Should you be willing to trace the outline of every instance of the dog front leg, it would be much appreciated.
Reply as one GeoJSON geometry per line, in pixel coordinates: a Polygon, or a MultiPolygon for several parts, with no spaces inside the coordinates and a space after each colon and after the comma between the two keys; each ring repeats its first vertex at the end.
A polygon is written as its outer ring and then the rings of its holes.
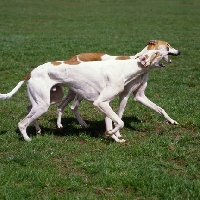
{"type": "MultiPolygon", "coordinates": [[[[129,91],[125,91],[125,89],[122,93],[121,92],[119,96],[119,100],[118,115],[121,120],[127,103],[129,97],[131,93],[129,89],[129,91]]],[[[122,137],[119,131],[118,130],[115,134],[118,138],[122,138],[122,137]]]]}
{"type": "Polygon", "coordinates": [[[111,136],[116,142],[125,142],[125,140],[124,139],[120,139],[114,134],[121,128],[123,128],[124,124],[124,123],[119,117],[112,109],[109,105],[109,102],[104,102],[94,101],[94,103],[92,103],[100,109],[98,110],[101,110],[106,116],[107,117],[111,119],[115,124],[115,128],[111,130],[107,131],[106,131],[105,135],[107,136],[111,136]]]}
{"type": "MultiPolygon", "coordinates": [[[[106,116],[105,118],[106,128],[106,133],[107,133],[111,130],[113,130],[113,122],[110,118],[106,116]]],[[[119,129],[116,133],[111,135],[112,138],[117,142],[125,142],[125,140],[120,138],[122,138],[122,137],[119,131],[119,129]]],[[[115,122],[114,125],[116,125],[115,122]]]]}
{"type": "MultiPolygon", "coordinates": [[[[113,122],[109,117],[105,116],[106,130],[106,132],[108,132],[113,129],[113,122]]],[[[122,138],[122,137],[119,132],[119,129],[116,133],[111,135],[111,136],[115,141],[120,142],[120,138],[122,138]]]]}
{"type": "Polygon", "coordinates": [[[162,115],[163,115],[166,120],[170,123],[176,125],[178,124],[178,122],[169,117],[167,113],[166,114],[165,110],[158,106],[154,103],[152,102],[145,96],[144,91],[147,85],[147,83],[143,84],[134,94],[134,100],[141,103],[142,104],[148,107],[162,115]]]}
{"type": "MultiPolygon", "coordinates": [[[[105,115],[106,131],[112,130],[113,128],[112,120],[105,115]]],[[[110,107],[112,107],[112,101],[109,102],[110,107]]]]}

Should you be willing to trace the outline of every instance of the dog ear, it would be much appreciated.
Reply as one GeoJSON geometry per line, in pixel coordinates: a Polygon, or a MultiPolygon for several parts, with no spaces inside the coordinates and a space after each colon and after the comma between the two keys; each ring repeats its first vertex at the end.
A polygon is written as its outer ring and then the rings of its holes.
{"type": "Polygon", "coordinates": [[[154,45],[156,41],[157,40],[150,40],[147,45],[154,45]]]}
{"type": "Polygon", "coordinates": [[[147,58],[143,55],[139,57],[140,62],[145,68],[147,66],[146,59],[147,58]]]}

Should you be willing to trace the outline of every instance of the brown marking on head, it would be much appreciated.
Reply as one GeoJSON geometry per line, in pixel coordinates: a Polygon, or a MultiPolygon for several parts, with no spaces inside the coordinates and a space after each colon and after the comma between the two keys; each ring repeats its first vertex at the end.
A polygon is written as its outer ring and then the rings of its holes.
{"type": "Polygon", "coordinates": [[[27,74],[22,80],[26,80],[30,78],[31,76],[31,74],[27,74]]]}
{"type": "Polygon", "coordinates": [[[78,59],[85,62],[90,61],[101,61],[102,60],[102,56],[105,54],[102,53],[83,53],[78,55],[78,59]]]}
{"type": "Polygon", "coordinates": [[[62,62],[56,61],[55,62],[51,62],[52,65],[57,66],[62,64],[62,62]]]}
{"type": "Polygon", "coordinates": [[[146,46],[147,46],[147,50],[155,50],[157,46],[158,42],[157,40],[150,40],[146,46]]]}
{"type": "Polygon", "coordinates": [[[65,64],[73,65],[77,65],[81,63],[82,62],[80,62],[76,60],[77,61],[72,60],[68,60],[63,62],[65,64]]]}
{"type": "Polygon", "coordinates": [[[150,40],[146,46],[147,46],[147,50],[159,50],[165,47],[172,48],[167,42],[160,40],[150,40]]]}
{"type": "Polygon", "coordinates": [[[131,58],[128,56],[119,56],[115,58],[117,59],[115,60],[126,60],[131,58]]]}

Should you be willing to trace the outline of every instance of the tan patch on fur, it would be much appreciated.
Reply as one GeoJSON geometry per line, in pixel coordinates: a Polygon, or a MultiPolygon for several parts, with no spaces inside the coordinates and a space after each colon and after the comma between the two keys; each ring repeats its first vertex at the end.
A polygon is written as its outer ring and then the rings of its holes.
{"type": "Polygon", "coordinates": [[[54,61],[56,62],[51,62],[51,64],[53,64],[55,66],[61,65],[62,63],[63,62],[54,61]]]}
{"type": "Polygon", "coordinates": [[[30,78],[31,76],[31,74],[27,74],[22,80],[26,80],[30,78]]]}
{"type": "Polygon", "coordinates": [[[68,60],[63,62],[65,64],[73,65],[77,65],[81,63],[82,62],[80,62],[76,60],[77,61],[72,60],[68,60]]]}
{"type": "Polygon", "coordinates": [[[126,60],[131,58],[128,56],[119,56],[115,58],[117,59],[115,60],[126,60]]]}
{"type": "Polygon", "coordinates": [[[147,45],[147,50],[154,50],[156,47],[158,42],[156,41],[158,40],[150,40],[148,44],[147,45]]]}
{"type": "Polygon", "coordinates": [[[145,55],[145,58],[148,59],[150,57],[147,55],[145,55]]]}
{"type": "Polygon", "coordinates": [[[86,62],[89,61],[101,61],[102,60],[101,57],[105,54],[101,53],[83,53],[78,55],[79,60],[86,62]]]}
{"type": "Polygon", "coordinates": [[[147,45],[147,50],[155,50],[159,49],[159,46],[166,46],[170,47],[170,46],[167,42],[159,40],[150,40],[148,44],[147,45]]]}
{"type": "MultiPolygon", "coordinates": [[[[69,61],[72,62],[76,62],[77,60],[77,56],[73,56],[66,61],[65,62],[69,61]]],[[[67,63],[66,62],[66,64],[67,64],[67,63]]]]}
{"type": "Polygon", "coordinates": [[[171,49],[174,48],[170,46],[167,42],[159,40],[151,40],[147,45],[147,50],[158,50],[162,47],[167,47],[171,49]]]}

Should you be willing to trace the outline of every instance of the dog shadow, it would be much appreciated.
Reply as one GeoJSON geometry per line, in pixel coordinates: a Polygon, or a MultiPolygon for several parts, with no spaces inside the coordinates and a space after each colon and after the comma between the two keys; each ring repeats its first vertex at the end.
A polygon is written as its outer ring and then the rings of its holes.
{"type": "Polygon", "coordinates": [[[0,135],[3,135],[7,133],[7,131],[6,130],[2,130],[1,132],[0,130],[0,135]]]}
{"type": "MultiPolygon", "coordinates": [[[[58,129],[55,132],[56,135],[66,136],[65,135],[71,136],[78,135],[84,132],[92,137],[102,137],[102,135],[106,130],[105,120],[98,121],[94,120],[85,120],[88,126],[87,128],[83,128],[80,126],[75,118],[63,118],[62,120],[63,128],[61,129],[56,128],[58,129]]],[[[137,130],[134,128],[133,123],[142,123],[140,122],[142,121],[135,117],[124,117],[123,120],[125,124],[125,127],[133,131],[137,130]]],[[[52,119],[52,122],[53,120],[56,124],[56,119],[52,119]]]]}
{"type": "MultiPolygon", "coordinates": [[[[83,133],[83,132],[91,137],[100,138],[103,136],[106,129],[105,122],[104,120],[97,121],[95,120],[85,120],[88,126],[87,128],[83,128],[80,126],[75,118],[62,118],[62,122],[63,128],[57,128],[56,125],[56,118],[52,119],[50,119],[50,122],[56,126],[50,127],[45,127],[40,124],[40,126],[42,133],[41,135],[46,134],[52,134],[59,137],[70,136],[78,136],[83,133]]],[[[133,116],[131,117],[124,117],[123,120],[126,128],[130,129],[130,130],[134,131],[136,130],[134,126],[133,127],[133,123],[141,123],[141,120],[133,116]]],[[[28,136],[31,137],[35,137],[38,135],[33,124],[31,124],[27,129],[28,136]]],[[[21,136],[19,129],[16,129],[16,133],[20,135],[21,136]]],[[[19,140],[23,140],[22,136],[19,140]]]]}

